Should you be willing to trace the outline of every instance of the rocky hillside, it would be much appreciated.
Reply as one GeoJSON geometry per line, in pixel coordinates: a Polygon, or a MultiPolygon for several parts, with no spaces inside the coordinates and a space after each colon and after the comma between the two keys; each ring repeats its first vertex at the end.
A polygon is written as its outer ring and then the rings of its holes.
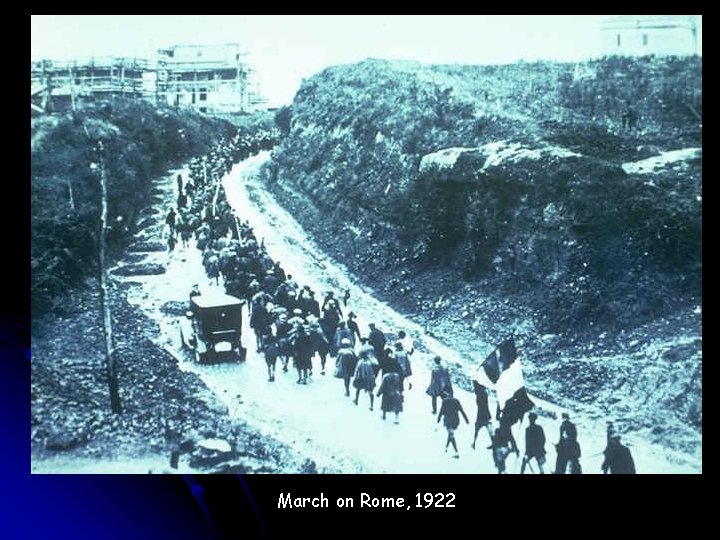
{"type": "MultiPolygon", "coordinates": [[[[598,343],[593,355],[622,354],[621,337],[654,328],[658,322],[681,316],[684,328],[699,339],[675,360],[689,362],[688,377],[675,391],[682,420],[701,425],[701,376],[695,368],[701,361],[700,333],[701,277],[702,67],[700,59],[610,58],[583,64],[534,63],[503,66],[437,66],[369,60],[359,64],[329,68],[303,83],[291,107],[280,111],[276,119],[286,135],[265,172],[266,184],[323,246],[396,305],[465,342],[494,343],[512,329],[525,338],[526,350],[534,357],[568,355],[586,359],[588,352],[575,349],[580,344],[598,343]],[[638,116],[637,129],[623,127],[622,117],[631,107],[638,116]],[[684,385],[693,373],[692,396],[684,385]]],[[[662,325],[664,339],[674,332],[662,325]]],[[[566,394],[578,383],[572,376],[566,394]]],[[[537,380],[550,373],[541,367],[537,380]]]]}

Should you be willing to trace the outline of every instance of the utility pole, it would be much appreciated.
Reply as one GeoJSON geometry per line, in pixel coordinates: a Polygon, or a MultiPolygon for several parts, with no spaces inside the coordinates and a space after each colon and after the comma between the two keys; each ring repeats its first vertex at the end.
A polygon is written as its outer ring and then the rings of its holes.
{"type": "Polygon", "coordinates": [[[107,210],[107,175],[103,143],[99,141],[97,147],[97,153],[99,157],[99,167],[101,187],[101,218],[99,240],[99,255],[100,289],[101,308],[103,313],[103,328],[105,341],[106,367],[112,411],[116,414],[121,414],[122,410],[119,392],[117,374],[114,358],[114,351],[112,341],[112,324],[107,281],[106,254],[107,210]]]}

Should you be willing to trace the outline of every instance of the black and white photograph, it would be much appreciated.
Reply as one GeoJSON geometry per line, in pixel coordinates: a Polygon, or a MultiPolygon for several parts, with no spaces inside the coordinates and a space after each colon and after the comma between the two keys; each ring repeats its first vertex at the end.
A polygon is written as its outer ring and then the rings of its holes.
{"type": "Polygon", "coordinates": [[[30,464],[32,474],[702,474],[702,15],[32,15],[31,20],[31,235],[30,464]]]}

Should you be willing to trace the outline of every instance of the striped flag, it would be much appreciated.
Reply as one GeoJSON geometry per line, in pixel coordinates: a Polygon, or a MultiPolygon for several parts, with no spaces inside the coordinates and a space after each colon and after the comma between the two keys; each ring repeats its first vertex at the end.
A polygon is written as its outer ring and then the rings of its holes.
{"type": "Polygon", "coordinates": [[[513,336],[503,341],[483,362],[476,370],[475,379],[478,383],[486,387],[495,389],[498,403],[502,413],[503,418],[513,424],[522,418],[524,414],[531,410],[535,406],[526,393],[522,371],[521,364],[513,336]]]}

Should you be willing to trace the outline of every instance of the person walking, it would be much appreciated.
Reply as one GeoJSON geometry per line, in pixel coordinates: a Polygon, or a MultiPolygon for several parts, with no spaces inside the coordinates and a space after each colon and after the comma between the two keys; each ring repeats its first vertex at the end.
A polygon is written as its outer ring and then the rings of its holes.
{"type": "Polygon", "coordinates": [[[370,410],[373,411],[374,397],[373,391],[376,385],[375,376],[376,375],[369,357],[370,356],[361,356],[356,366],[354,374],[353,386],[356,388],[356,396],[354,402],[357,406],[361,390],[367,391],[370,402],[370,410]]]}
{"type": "Polygon", "coordinates": [[[274,337],[268,327],[263,338],[263,349],[268,372],[268,382],[274,382],[275,378],[275,373],[276,363],[279,353],[278,341],[276,337],[274,337]]]}
{"type": "Polygon", "coordinates": [[[414,343],[412,338],[406,334],[405,330],[400,330],[398,333],[398,341],[402,343],[403,349],[408,355],[410,357],[414,354],[414,343]]]}
{"type": "Polygon", "coordinates": [[[510,453],[520,454],[511,430],[511,423],[501,421],[500,425],[494,436],[492,445],[493,455],[493,459],[499,474],[505,474],[506,470],[506,459],[510,453]]]}
{"type": "Polygon", "coordinates": [[[335,376],[343,379],[345,388],[345,396],[350,396],[349,389],[351,377],[354,375],[356,366],[358,361],[357,357],[351,347],[351,343],[349,339],[345,338],[341,343],[341,347],[337,352],[335,376]]]}
{"type": "Polygon", "coordinates": [[[531,460],[535,459],[540,474],[544,474],[544,465],[546,461],[546,455],[545,444],[546,440],[543,428],[536,423],[537,417],[537,413],[530,413],[529,418],[530,425],[526,428],[525,441],[525,454],[522,462],[520,474],[524,474],[525,469],[531,460]]]}
{"type": "Polygon", "coordinates": [[[176,216],[177,216],[174,208],[171,208],[166,217],[165,221],[169,229],[171,237],[174,234],[175,230],[176,220],[176,216]]]}
{"type": "Polygon", "coordinates": [[[445,428],[447,429],[448,435],[445,446],[445,451],[447,452],[448,447],[451,443],[455,452],[452,458],[459,458],[459,454],[454,432],[458,428],[460,421],[460,414],[462,415],[466,423],[469,424],[469,420],[460,403],[453,395],[451,391],[446,389],[441,394],[443,400],[437,420],[438,424],[442,418],[445,428]]]}
{"type": "Polygon", "coordinates": [[[376,328],[375,323],[369,323],[370,331],[368,337],[368,342],[373,348],[377,359],[381,358],[384,349],[387,341],[385,336],[383,332],[376,328]]]}
{"type": "Polygon", "coordinates": [[[348,314],[346,323],[347,327],[357,339],[353,341],[358,343],[361,338],[359,327],[355,319],[356,317],[355,313],[351,311],[348,314]]]}
{"type": "MultiPolygon", "coordinates": [[[[477,412],[473,442],[471,446],[474,450],[476,447],[476,441],[479,433],[482,427],[486,427],[490,440],[491,446],[493,439],[494,433],[492,421],[492,416],[489,410],[487,388],[476,381],[473,381],[474,391],[476,396],[477,412]]],[[[492,446],[487,447],[492,449],[492,446]]]]}
{"type": "Polygon", "coordinates": [[[453,391],[449,374],[446,367],[442,365],[440,356],[434,356],[434,363],[431,370],[431,380],[426,392],[432,399],[432,413],[433,415],[437,414],[437,398],[441,396],[446,391],[452,395],[453,391]]]}
{"type": "Polygon", "coordinates": [[[385,420],[388,412],[395,412],[395,424],[399,424],[399,414],[403,409],[403,397],[401,376],[395,371],[389,371],[383,375],[380,387],[377,394],[378,397],[382,396],[381,406],[382,414],[382,419],[385,420]]]}
{"type": "Polygon", "coordinates": [[[617,433],[613,433],[610,438],[610,441],[604,451],[604,460],[601,468],[604,474],[636,474],[635,464],[629,448],[621,443],[621,436],[617,433]]]}
{"type": "Polygon", "coordinates": [[[304,325],[301,324],[295,327],[295,332],[293,338],[295,351],[294,352],[294,360],[296,369],[298,373],[298,384],[308,384],[308,379],[312,374],[312,357],[314,352],[312,340],[311,336],[307,333],[304,325]]]}
{"type": "Polygon", "coordinates": [[[410,379],[412,372],[411,366],[408,354],[404,351],[402,342],[399,341],[395,343],[395,349],[394,356],[395,360],[401,369],[400,373],[403,384],[407,381],[409,390],[412,389],[412,383],[410,379]]]}
{"type": "Polygon", "coordinates": [[[557,456],[556,461],[555,474],[567,474],[569,469],[571,474],[579,473],[581,469],[579,462],[580,452],[580,448],[577,442],[577,429],[574,423],[571,421],[568,413],[562,413],[563,420],[560,426],[560,439],[556,444],[557,456]]]}
{"type": "Polygon", "coordinates": [[[570,439],[568,432],[562,432],[560,441],[556,444],[557,454],[557,460],[555,474],[582,474],[582,469],[579,460],[581,456],[581,449],[577,440],[570,439]]]}

